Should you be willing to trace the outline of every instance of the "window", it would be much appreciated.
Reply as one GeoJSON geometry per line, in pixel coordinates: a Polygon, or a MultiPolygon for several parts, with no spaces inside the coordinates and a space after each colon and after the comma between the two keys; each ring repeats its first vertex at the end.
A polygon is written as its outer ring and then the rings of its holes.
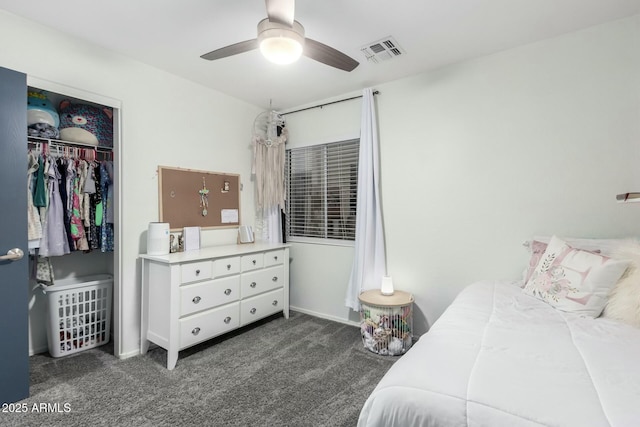
{"type": "Polygon", "coordinates": [[[285,172],[287,193],[286,208],[286,231],[288,240],[293,241],[314,238],[351,241],[355,240],[355,233],[359,140],[352,140],[286,150],[286,168],[285,172]]]}

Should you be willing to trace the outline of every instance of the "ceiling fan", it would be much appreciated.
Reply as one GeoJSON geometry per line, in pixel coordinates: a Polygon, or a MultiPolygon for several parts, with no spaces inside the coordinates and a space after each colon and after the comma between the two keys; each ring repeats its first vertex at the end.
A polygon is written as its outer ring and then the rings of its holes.
{"type": "Polygon", "coordinates": [[[335,68],[350,72],[358,66],[358,62],[345,54],[331,47],[319,42],[305,37],[304,27],[294,19],[295,0],[265,0],[268,17],[259,22],[257,28],[257,38],[240,42],[212,51],[200,56],[207,60],[215,60],[242,53],[259,48],[265,57],[275,63],[285,64],[294,62],[302,55],[335,68]]]}

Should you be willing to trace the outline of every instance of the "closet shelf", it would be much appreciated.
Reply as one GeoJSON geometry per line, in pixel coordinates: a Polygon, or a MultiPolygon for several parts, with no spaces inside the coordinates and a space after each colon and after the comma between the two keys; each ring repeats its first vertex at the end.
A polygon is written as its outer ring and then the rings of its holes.
{"type": "Polygon", "coordinates": [[[37,143],[46,143],[53,147],[58,146],[72,146],[84,148],[89,148],[94,149],[100,152],[106,152],[110,153],[113,149],[109,147],[102,147],[90,144],[61,140],[32,136],[27,135],[28,142],[37,143]]]}

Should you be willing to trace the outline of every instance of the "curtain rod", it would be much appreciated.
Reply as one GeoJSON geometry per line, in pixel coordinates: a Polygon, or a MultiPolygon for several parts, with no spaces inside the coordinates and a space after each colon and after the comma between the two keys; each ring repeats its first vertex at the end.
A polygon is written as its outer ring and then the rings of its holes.
{"type": "MultiPolygon", "coordinates": [[[[321,108],[325,106],[343,102],[360,98],[364,97],[361,94],[360,96],[356,96],[344,99],[321,104],[304,108],[288,112],[282,113],[280,113],[281,117],[286,115],[291,114],[316,108],[321,108]]],[[[378,95],[380,92],[376,90],[374,92],[373,90],[373,95],[378,95]]]]}

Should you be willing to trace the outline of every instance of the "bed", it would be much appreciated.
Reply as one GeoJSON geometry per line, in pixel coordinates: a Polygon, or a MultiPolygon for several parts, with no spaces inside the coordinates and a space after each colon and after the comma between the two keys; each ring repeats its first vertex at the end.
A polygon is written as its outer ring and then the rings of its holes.
{"type": "MultiPolygon", "coordinates": [[[[388,371],[365,402],[357,426],[614,426],[627,427],[640,425],[640,327],[618,319],[587,316],[581,313],[563,311],[521,288],[529,281],[480,281],[465,288],[426,334],[403,356],[388,371]]],[[[622,277],[629,276],[630,266],[622,277]]],[[[636,292],[635,303],[640,295],[636,292]]]]}

